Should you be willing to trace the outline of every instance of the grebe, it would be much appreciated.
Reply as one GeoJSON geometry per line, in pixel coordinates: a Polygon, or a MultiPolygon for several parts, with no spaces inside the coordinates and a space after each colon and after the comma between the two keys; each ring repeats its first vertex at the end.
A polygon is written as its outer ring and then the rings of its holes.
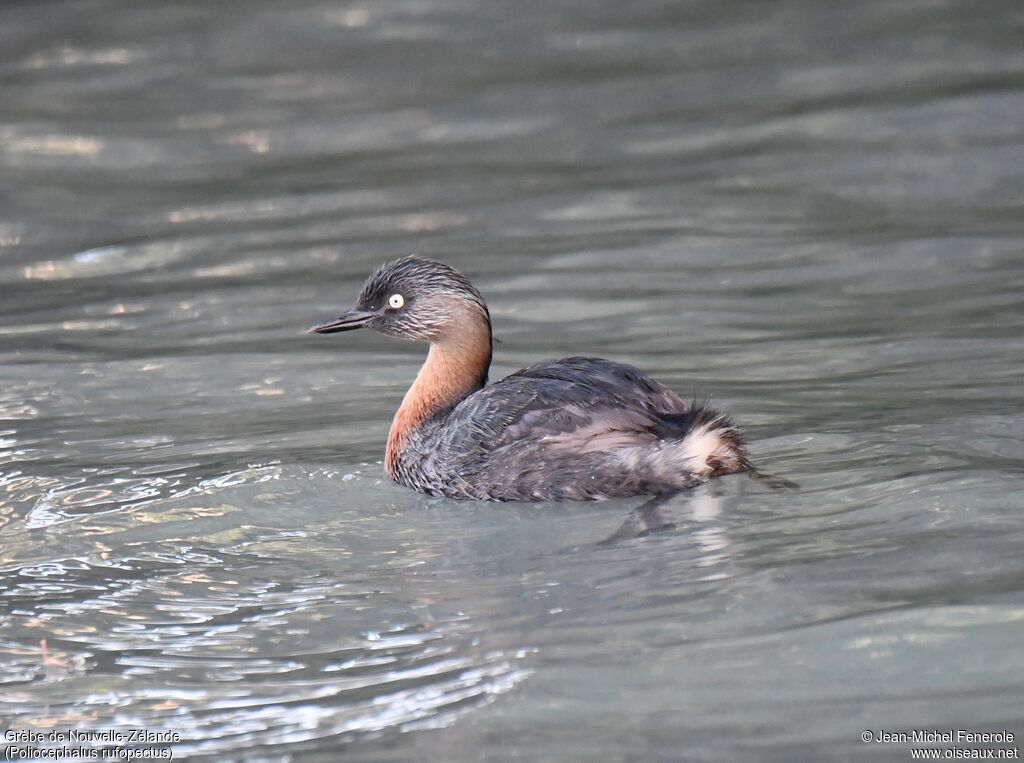
{"type": "Polygon", "coordinates": [[[386,446],[385,471],[392,481],[431,495],[465,499],[554,501],[589,500],[650,494],[660,495],[695,486],[715,476],[743,471],[750,466],[739,433],[727,417],[701,405],[688,406],[678,395],[631,366],[598,358],[575,357],[541,362],[487,386],[492,354],[492,332],[488,309],[481,294],[463,275],[442,263],[411,255],[380,266],[365,282],[355,307],[336,318],[311,327],[310,333],[327,334],[367,327],[392,336],[430,343],[427,358],[393,419],[386,446]]]}

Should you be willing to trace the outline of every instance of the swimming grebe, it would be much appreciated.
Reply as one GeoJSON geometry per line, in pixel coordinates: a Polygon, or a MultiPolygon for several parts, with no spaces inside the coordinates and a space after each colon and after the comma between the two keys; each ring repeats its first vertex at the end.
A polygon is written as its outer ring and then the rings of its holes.
{"type": "Polygon", "coordinates": [[[430,342],[428,356],[394,418],[387,441],[384,470],[393,481],[431,495],[470,499],[554,501],[599,499],[674,492],[748,467],[747,455],[736,429],[727,417],[703,406],[688,406],[678,395],[631,366],[595,358],[576,357],[541,362],[487,386],[492,350],[491,322],[485,300],[463,275],[444,264],[411,255],[380,266],[367,280],[354,307],[336,318],[312,327],[309,332],[326,334],[368,327],[392,336],[430,342]]]}

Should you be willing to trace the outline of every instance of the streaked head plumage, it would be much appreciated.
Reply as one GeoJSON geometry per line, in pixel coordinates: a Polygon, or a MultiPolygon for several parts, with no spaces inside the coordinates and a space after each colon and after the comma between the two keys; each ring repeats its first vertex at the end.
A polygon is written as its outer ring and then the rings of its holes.
{"type": "Polygon", "coordinates": [[[412,340],[437,341],[458,327],[459,320],[483,320],[490,330],[489,312],[482,296],[466,277],[446,264],[414,255],[410,255],[382,264],[365,281],[354,307],[334,322],[329,321],[310,330],[319,333],[330,333],[351,328],[368,327],[389,335],[412,340]]]}

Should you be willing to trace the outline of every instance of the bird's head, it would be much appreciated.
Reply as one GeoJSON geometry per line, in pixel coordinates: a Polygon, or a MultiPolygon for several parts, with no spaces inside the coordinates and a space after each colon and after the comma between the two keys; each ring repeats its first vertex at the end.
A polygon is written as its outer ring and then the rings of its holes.
{"type": "Polygon", "coordinates": [[[415,256],[408,256],[381,265],[367,279],[354,306],[337,317],[318,324],[309,329],[310,333],[327,334],[363,328],[370,328],[388,335],[406,339],[440,343],[480,329],[482,323],[490,340],[490,320],[487,307],[481,295],[463,275],[443,263],[415,256]]]}

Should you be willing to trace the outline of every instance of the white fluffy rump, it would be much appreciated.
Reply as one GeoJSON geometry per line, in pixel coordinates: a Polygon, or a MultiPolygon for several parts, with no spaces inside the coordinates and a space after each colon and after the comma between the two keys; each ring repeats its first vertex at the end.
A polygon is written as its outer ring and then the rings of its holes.
{"type": "Polygon", "coordinates": [[[681,439],[662,440],[639,446],[624,448],[615,452],[628,468],[642,474],[649,479],[671,484],[676,483],[681,487],[704,481],[714,476],[742,471],[746,464],[746,456],[737,432],[725,416],[717,416],[709,420],[698,423],[681,439]]]}

